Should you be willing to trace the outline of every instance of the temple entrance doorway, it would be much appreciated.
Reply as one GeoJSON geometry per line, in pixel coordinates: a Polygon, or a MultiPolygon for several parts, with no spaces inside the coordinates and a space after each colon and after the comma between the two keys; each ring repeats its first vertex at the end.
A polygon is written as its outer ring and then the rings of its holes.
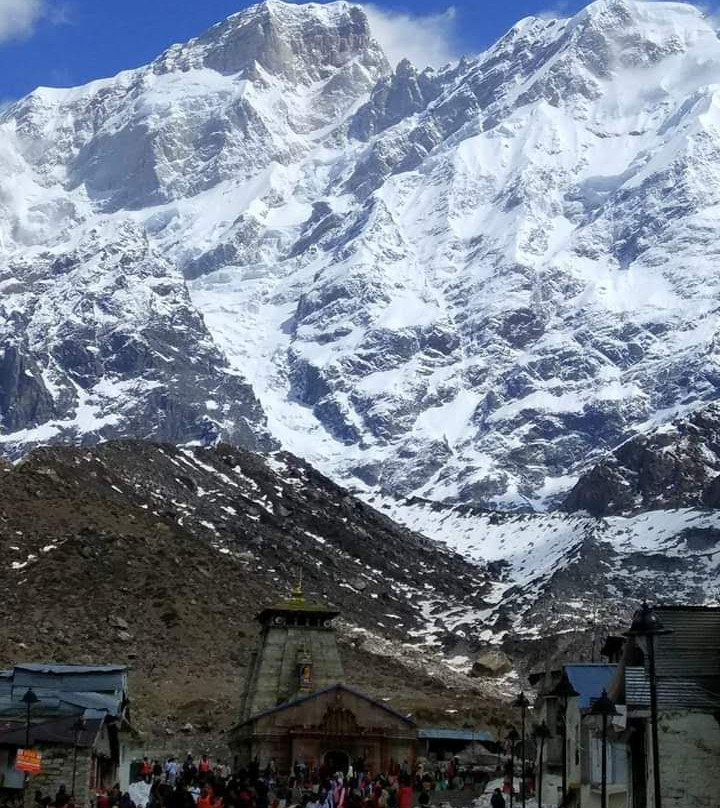
{"type": "Polygon", "coordinates": [[[349,755],[345,752],[338,750],[332,750],[325,753],[324,762],[326,768],[331,775],[339,772],[346,776],[349,769],[350,763],[349,755]]]}

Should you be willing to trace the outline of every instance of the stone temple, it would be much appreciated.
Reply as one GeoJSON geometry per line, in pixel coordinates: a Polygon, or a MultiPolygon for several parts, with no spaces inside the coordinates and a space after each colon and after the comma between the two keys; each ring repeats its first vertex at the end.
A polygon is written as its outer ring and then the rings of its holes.
{"type": "Polygon", "coordinates": [[[308,601],[297,587],[291,597],[261,611],[257,618],[261,627],[259,647],[253,656],[242,702],[240,723],[232,730],[231,747],[236,768],[248,767],[254,760],[263,768],[274,759],[280,773],[289,773],[296,764],[329,772],[347,769],[350,763],[362,760],[367,770],[377,773],[387,771],[392,761],[414,763],[417,728],[411,719],[367,695],[345,685],[334,622],[339,613],[335,609],[308,601]]]}

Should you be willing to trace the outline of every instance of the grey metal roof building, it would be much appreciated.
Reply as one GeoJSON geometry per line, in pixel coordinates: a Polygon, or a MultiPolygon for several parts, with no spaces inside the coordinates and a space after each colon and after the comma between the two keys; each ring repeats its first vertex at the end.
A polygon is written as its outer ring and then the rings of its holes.
{"type": "MultiPolygon", "coordinates": [[[[658,707],[676,709],[681,708],[709,710],[715,710],[720,709],[720,694],[706,689],[701,682],[685,677],[664,677],[658,679],[658,707]]],[[[625,702],[630,709],[641,709],[650,707],[650,689],[649,676],[643,667],[627,667],[624,672],[625,702]]]]}
{"type": "Polygon", "coordinates": [[[12,670],[0,672],[0,721],[24,721],[26,706],[22,699],[30,687],[39,700],[32,710],[35,721],[72,715],[88,720],[122,716],[127,700],[127,668],[123,666],[81,666],[26,663],[15,666],[12,670]]]}
{"type": "MultiPolygon", "coordinates": [[[[658,703],[661,708],[708,710],[720,710],[720,608],[695,606],[665,606],[656,608],[654,612],[668,632],[654,638],[658,689],[658,703]]],[[[650,692],[648,662],[643,641],[633,638],[627,646],[622,673],[614,683],[613,694],[631,709],[644,709],[650,706],[650,692]]]]}
{"type": "Polygon", "coordinates": [[[42,770],[33,777],[35,786],[53,794],[61,783],[76,782],[76,795],[82,805],[90,804],[92,790],[98,785],[109,785],[117,780],[120,760],[121,732],[132,731],[128,719],[127,667],[121,665],[109,666],[66,665],[29,663],[16,665],[12,670],[0,672],[0,781],[6,789],[22,791],[23,780],[15,765],[18,749],[25,747],[29,735],[31,745],[43,756],[42,770]],[[37,699],[28,713],[28,704],[22,700],[31,688],[37,699]],[[75,771],[78,760],[81,768],[75,771]],[[25,723],[29,716],[30,726],[25,723]]]}

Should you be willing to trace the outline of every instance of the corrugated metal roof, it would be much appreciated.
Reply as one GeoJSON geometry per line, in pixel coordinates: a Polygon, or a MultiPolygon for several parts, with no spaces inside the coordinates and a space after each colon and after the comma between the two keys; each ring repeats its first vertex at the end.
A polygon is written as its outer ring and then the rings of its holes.
{"type": "Polygon", "coordinates": [[[112,715],[119,715],[122,704],[122,698],[111,696],[100,693],[63,693],[59,696],[61,701],[94,710],[104,711],[112,715]]]}
{"type": "MultiPolygon", "coordinates": [[[[705,687],[703,681],[689,677],[663,677],[658,679],[658,707],[663,708],[682,708],[716,710],[720,707],[720,696],[705,687]]],[[[626,667],[625,672],[625,701],[629,708],[647,708],[650,704],[650,690],[649,677],[643,667],[626,667]]]]}
{"type": "Polygon", "coordinates": [[[680,606],[676,607],[657,607],[655,613],[666,628],[671,630],[672,634],[660,635],[655,639],[656,661],[658,677],[667,676],[675,677],[720,676],[720,608],[680,606]]]}
{"type": "Polygon", "coordinates": [[[11,673],[11,678],[5,677],[0,681],[0,717],[14,719],[25,715],[26,706],[21,700],[31,686],[39,701],[33,706],[33,721],[51,720],[64,721],[69,716],[71,723],[79,715],[89,719],[103,719],[108,716],[117,717],[122,716],[126,695],[127,679],[125,666],[100,665],[96,666],[30,663],[18,665],[11,673]]]}
{"type": "Polygon", "coordinates": [[[609,688],[611,681],[618,668],[616,664],[589,663],[587,664],[575,664],[565,665],[564,668],[572,685],[579,694],[578,705],[580,709],[586,709],[590,707],[592,702],[601,696],[603,689],[609,688]]]}
{"type": "Polygon", "coordinates": [[[127,665],[70,665],[51,663],[20,663],[15,666],[15,670],[10,672],[11,677],[17,670],[51,674],[55,675],[107,673],[123,673],[128,671],[127,665]]]}
{"type": "Polygon", "coordinates": [[[475,741],[495,741],[494,735],[486,731],[475,731],[466,729],[440,728],[420,728],[418,731],[418,737],[428,739],[453,740],[466,741],[470,742],[475,741]]]}
{"type": "MultiPolygon", "coordinates": [[[[33,742],[51,743],[70,746],[74,744],[76,731],[74,727],[77,717],[71,716],[31,725],[31,738],[33,742]]],[[[8,724],[0,728],[0,744],[15,746],[25,746],[26,728],[24,723],[20,723],[14,726],[8,724]]],[[[102,718],[88,718],[86,726],[77,734],[78,746],[83,747],[92,747],[102,724],[102,718]]]]}
{"type": "Polygon", "coordinates": [[[115,694],[126,690],[127,678],[125,671],[65,672],[49,672],[44,670],[32,671],[25,669],[17,669],[12,680],[13,691],[18,690],[27,690],[30,686],[39,694],[43,692],[65,692],[69,693],[88,692],[115,694]]]}

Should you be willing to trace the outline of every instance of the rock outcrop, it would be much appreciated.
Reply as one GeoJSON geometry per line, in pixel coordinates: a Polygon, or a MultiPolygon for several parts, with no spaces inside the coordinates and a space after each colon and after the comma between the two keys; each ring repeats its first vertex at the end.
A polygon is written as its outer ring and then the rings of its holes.
{"type": "Polygon", "coordinates": [[[712,405],[624,443],[580,478],[563,503],[563,509],[570,511],[585,511],[597,516],[639,512],[664,508],[706,507],[715,509],[720,507],[720,407],[712,405]]]}

